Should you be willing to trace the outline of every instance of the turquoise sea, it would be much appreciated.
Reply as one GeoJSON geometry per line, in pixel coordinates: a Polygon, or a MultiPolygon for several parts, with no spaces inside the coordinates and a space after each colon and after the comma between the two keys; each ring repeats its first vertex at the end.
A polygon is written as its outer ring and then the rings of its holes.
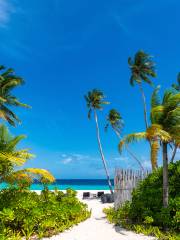
{"type": "MultiPolygon", "coordinates": [[[[47,187],[51,190],[54,190],[52,189],[56,188],[60,190],[64,190],[68,188],[71,188],[75,190],[108,190],[109,188],[107,182],[107,180],[103,179],[56,179],[56,182],[48,186],[50,187],[47,187]]],[[[31,185],[31,190],[42,190],[43,188],[43,186],[37,182],[31,185]]],[[[6,186],[6,184],[0,184],[0,189],[5,188],[6,186]]],[[[114,181],[112,180],[111,179],[112,185],[114,185],[114,181]]]]}

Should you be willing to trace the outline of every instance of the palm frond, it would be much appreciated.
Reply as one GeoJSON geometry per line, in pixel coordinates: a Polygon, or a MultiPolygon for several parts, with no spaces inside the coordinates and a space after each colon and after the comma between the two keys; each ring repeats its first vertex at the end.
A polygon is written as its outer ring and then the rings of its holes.
{"type": "MultiPolygon", "coordinates": [[[[101,91],[97,89],[93,89],[93,90],[88,92],[87,95],[84,96],[85,100],[86,100],[87,108],[93,110],[91,109],[95,109],[102,110],[103,109],[103,105],[106,105],[110,103],[104,100],[105,96],[102,91],[101,91]]],[[[92,111],[88,112],[90,113],[92,111]]],[[[89,117],[89,113],[88,116],[89,117]]]]}
{"type": "Polygon", "coordinates": [[[149,55],[142,50],[139,50],[135,55],[133,60],[130,58],[128,58],[128,62],[131,73],[130,83],[133,87],[134,83],[135,82],[140,83],[144,81],[145,82],[151,85],[153,85],[153,83],[151,80],[152,77],[156,77],[155,69],[155,65],[153,61],[152,60],[152,56],[149,55]]]}
{"type": "Polygon", "coordinates": [[[162,103],[161,102],[159,95],[160,85],[158,85],[153,92],[151,98],[151,108],[153,108],[158,106],[162,103]]]}
{"type": "Polygon", "coordinates": [[[125,144],[129,144],[133,142],[138,142],[138,141],[146,139],[147,135],[146,132],[141,132],[137,133],[134,133],[126,135],[128,136],[123,137],[123,138],[120,142],[118,146],[120,152],[121,152],[125,144]]]}
{"type": "Polygon", "coordinates": [[[1,160],[5,161],[10,162],[15,165],[20,166],[21,166],[27,161],[23,158],[19,157],[15,156],[16,155],[12,153],[0,152],[0,160],[1,160]]]}
{"type": "Polygon", "coordinates": [[[7,149],[8,151],[15,148],[20,141],[26,138],[26,136],[24,135],[20,135],[16,137],[15,137],[11,140],[8,142],[6,150],[7,149]]]}
{"type": "Polygon", "coordinates": [[[25,172],[29,174],[32,178],[39,178],[39,180],[43,183],[54,182],[55,180],[54,176],[48,171],[44,169],[32,168],[28,168],[24,169],[25,172]]]}
{"type": "Polygon", "coordinates": [[[24,80],[20,77],[15,75],[15,73],[13,69],[9,68],[5,70],[6,69],[2,66],[0,66],[0,70],[4,70],[0,75],[0,118],[1,118],[9,123],[10,125],[15,126],[17,121],[19,124],[20,122],[20,120],[10,108],[12,106],[17,106],[29,108],[30,107],[26,104],[20,102],[16,97],[12,95],[12,90],[15,88],[24,84],[24,80]]]}

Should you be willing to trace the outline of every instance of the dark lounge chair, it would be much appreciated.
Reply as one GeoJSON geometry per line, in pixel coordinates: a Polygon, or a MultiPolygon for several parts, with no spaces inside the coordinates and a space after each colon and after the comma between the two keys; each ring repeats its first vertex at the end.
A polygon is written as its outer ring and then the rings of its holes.
{"type": "Polygon", "coordinates": [[[90,192],[83,192],[83,199],[91,198],[90,197],[90,192]]]}
{"type": "Polygon", "coordinates": [[[114,195],[112,194],[103,194],[101,197],[101,202],[104,203],[113,203],[114,201],[114,195]]]}
{"type": "Polygon", "coordinates": [[[101,192],[97,192],[97,198],[102,198],[100,197],[105,194],[104,193],[102,190],[101,192]]]}

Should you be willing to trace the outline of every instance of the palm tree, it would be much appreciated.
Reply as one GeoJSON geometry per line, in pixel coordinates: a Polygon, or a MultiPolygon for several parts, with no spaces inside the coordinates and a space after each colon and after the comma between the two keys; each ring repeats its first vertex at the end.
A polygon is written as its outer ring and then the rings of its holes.
{"type": "Polygon", "coordinates": [[[129,143],[136,142],[142,140],[152,141],[151,142],[151,162],[152,170],[158,169],[157,168],[157,156],[159,148],[159,141],[167,142],[171,140],[171,137],[168,132],[167,132],[163,130],[161,125],[156,124],[152,124],[145,132],[142,132],[129,134],[122,139],[119,144],[119,147],[120,153],[125,145],[126,147],[126,144],[131,144],[129,143]]]}
{"type": "Polygon", "coordinates": [[[147,129],[148,128],[147,111],[145,95],[143,90],[142,83],[143,82],[145,82],[151,85],[153,85],[152,81],[151,81],[150,77],[156,77],[155,69],[154,66],[154,62],[152,61],[152,57],[143,51],[141,50],[139,50],[135,55],[133,60],[129,56],[128,61],[128,62],[131,72],[130,84],[134,87],[134,83],[137,83],[139,87],[142,97],[144,108],[144,117],[146,128],[147,129]]]}
{"type": "Polygon", "coordinates": [[[35,177],[38,178],[43,181],[54,181],[54,178],[47,170],[34,168],[27,168],[15,171],[15,168],[21,167],[28,160],[34,157],[34,155],[30,153],[29,153],[28,149],[17,149],[17,145],[19,144],[21,140],[25,138],[24,134],[19,136],[14,137],[9,133],[8,129],[4,125],[0,125],[0,182],[16,183],[20,184],[24,181],[28,182],[29,185],[32,182],[35,177]]]}
{"type": "MultiPolygon", "coordinates": [[[[117,110],[113,109],[112,108],[109,112],[108,116],[107,117],[107,123],[105,127],[105,131],[110,125],[114,131],[119,139],[121,139],[121,132],[124,125],[123,119],[122,118],[120,114],[117,110]]],[[[130,156],[136,160],[142,170],[144,171],[144,169],[141,163],[137,157],[135,155],[129,148],[126,144],[125,147],[127,151],[130,155],[130,156]]]]}
{"type": "Polygon", "coordinates": [[[166,132],[168,132],[171,137],[170,141],[162,141],[163,157],[163,204],[164,208],[168,207],[168,175],[168,153],[167,149],[168,147],[168,143],[169,143],[173,142],[175,146],[175,150],[173,154],[172,158],[174,158],[177,149],[180,145],[180,117],[179,119],[180,113],[180,93],[175,93],[171,90],[167,90],[164,94],[163,99],[161,102],[158,93],[159,89],[157,89],[156,93],[154,96],[154,108],[152,108],[151,115],[151,121],[160,124],[166,132]]]}
{"type": "Polygon", "coordinates": [[[100,153],[105,171],[107,178],[108,183],[111,194],[113,194],[113,189],[111,184],[110,177],[108,170],[106,161],[104,155],[100,138],[100,134],[98,121],[97,110],[101,110],[103,109],[103,105],[110,104],[106,101],[104,101],[105,96],[104,95],[102,91],[95,89],[91,90],[93,91],[89,91],[87,95],[85,95],[85,99],[87,104],[87,108],[89,109],[88,113],[88,117],[89,119],[91,118],[91,114],[92,112],[94,113],[94,117],[96,125],[96,127],[97,139],[100,153]]]}
{"type": "Polygon", "coordinates": [[[14,70],[10,68],[5,70],[5,67],[1,65],[0,66],[0,71],[2,71],[2,73],[0,75],[0,118],[8,122],[10,125],[15,126],[16,122],[20,123],[20,119],[17,116],[9,107],[19,106],[24,107],[30,107],[27,105],[22,103],[12,94],[12,90],[17,87],[20,86],[24,83],[23,79],[15,75],[14,70]]]}

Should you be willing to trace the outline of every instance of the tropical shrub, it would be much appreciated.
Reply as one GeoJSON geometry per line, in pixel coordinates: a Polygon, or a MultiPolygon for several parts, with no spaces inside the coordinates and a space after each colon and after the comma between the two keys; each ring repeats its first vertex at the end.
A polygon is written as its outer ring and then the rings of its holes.
{"type": "Polygon", "coordinates": [[[170,164],[168,169],[169,173],[169,205],[167,209],[163,208],[163,200],[162,185],[163,177],[162,168],[159,169],[151,174],[143,181],[139,185],[133,192],[132,197],[132,202],[130,208],[130,214],[129,216],[132,221],[138,223],[142,223],[145,219],[145,217],[149,216],[153,218],[153,225],[162,227],[167,226],[172,229],[176,229],[176,230],[180,227],[178,217],[178,213],[180,210],[180,183],[179,179],[180,173],[180,160],[173,164],[170,164]]]}
{"type": "Polygon", "coordinates": [[[127,228],[135,230],[136,232],[140,232],[157,236],[159,239],[163,239],[164,235],[161,231],[166,227],[171,231],[180,231],[180,183],[179,179],[180,173],[180,160],[175,163],[171,163],[168,170],[169,174],[169,204],[168,208],[163,208],[163,202],[162,183],[163,179],[162,172],[162,167],[152,173],[145,179],[141,182],[137,188],[133,191],[132,196],[132,201],[124,203],[124,205],[115,211],[115,208],[105,209],[104,211],[109,221],[116,224],[121,225],[127,228]]]}
{"type": "Polygon", "coordinates": [[[61,232],[69,228],[73,225],[78,223],[86,219],[91,215],[87,208],[86,204],[80,202],[76,197],[76,192],[72,190],[68,189],[66,193],[59,191],[50,192],[48,189],[43,190],[39,196],[36,192],[32,192],[28,190],[19,190],[16,188],[9,189],[5,189],[0,191],[0,239],[20,239],[24,236],[29,240],[33,235],[34,239],[40,239],[44,236],[50,236],[57,233],[61,232]]]}

